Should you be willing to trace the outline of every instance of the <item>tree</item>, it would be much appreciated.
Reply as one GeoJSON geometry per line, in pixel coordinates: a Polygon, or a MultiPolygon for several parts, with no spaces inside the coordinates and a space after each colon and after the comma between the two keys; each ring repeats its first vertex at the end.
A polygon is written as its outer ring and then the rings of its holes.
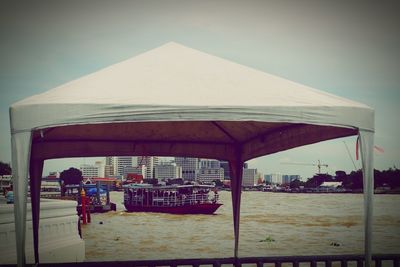
{"type": "Polygon", "coordinates": [[[300,186],[304,186],[305,183],[304,182],[299,180],[300,179],[294,179],[296,180],[292,180],[289,185],[291,189],[292,187],[292,189],[295,188],[300,188],[300,186]]]}
{"type": "Polygon", "coordinates": [[[0,175],[11,175],[11,168],[9,164],[8,163],[4,163],[0,161],[0,175]]]}
{"type": "Polygon", "coordinates": [[[82,173],[79,169],[73,168],[72,167],[67,170],[64,170],[60,175],[60,181],[63,181],[64,185],[75,184],[81,184],[79,183],[83,180],[82,173]]]}
{"type": "Polygon", "coordinates": [[[315,188],[319,186],[324,182],[333,181],[333,179],[331,175],[327,174],[317,174],[310,178],[305,182],[305,187],[310,188],[315,188]]]}

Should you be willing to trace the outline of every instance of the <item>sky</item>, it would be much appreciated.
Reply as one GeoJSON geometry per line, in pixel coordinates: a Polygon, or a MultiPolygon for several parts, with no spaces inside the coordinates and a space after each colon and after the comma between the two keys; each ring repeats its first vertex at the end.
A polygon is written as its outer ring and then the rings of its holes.
{"type": "MultiPolygon", "coordinates": [[[[400,167],[400,106],[400,32],[398,28],[400,24],[399,7],[394,1],[370,2],[362,1],[140,1],[36,1],[22,4],[11,1],[1,1],[0,9],[0,161],[11,162],[10,130],[8,109],[11,104],[32,95],[41,93],[60,85],[137,55],[171,41],[324,91],[366,104],[375,109],[376,130],[375,144],[384,149],[384,153],[375,154],[375,168],[381,169],[400,167]]],[[[333,174],[337,170],[351,171],[360,168],[362,162],[354,161],[356,137],[351,137],[305,146],[248,161],[250,168],[256,168],[262,173],[300,174],[305,179],[317,172],[316,162],[328,164],[328,168],[322,167],[321,171],[333,174]],[[300,162],[309,165],[295,165],[300,162]]],[[[94,162],[94,158],[45,161],[44,176],[50,171],[61,171],[72,166],[94,162]]]]}

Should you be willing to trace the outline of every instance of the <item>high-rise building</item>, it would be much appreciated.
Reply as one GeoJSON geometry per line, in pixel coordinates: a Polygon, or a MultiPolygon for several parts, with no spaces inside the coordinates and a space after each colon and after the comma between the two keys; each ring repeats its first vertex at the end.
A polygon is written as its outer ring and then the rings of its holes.
{"type": "Polygon", "coordinates": [[[257,183],[258,176],[257,175],[257,169],[253,169],[245,168],[243,170],[242,182],[242,186],[255,186],[257,183]]]}
{"type": "Polygon", "coordinates": [[[145,177],[146,179],[150,179],[154,178],[154,167],[159,164],[159,158],[154,156],[139,156],[137,159],[137,165],[139,166],[143,165],[146,166],[146,172],[145,177]]]}
{"type": "Polygon", "coordinates": [[[220,167],[224,169],[224,178],[225,180],[229,180],[230,178],[230,166],[228,161],[220,161],[220,167]]]}
{"type": "Polygon", "coordinates": [[[106,157],[105,162],[105,177],[115,177],[113,176],[117,175],[117,157],[106,157]]]}
{"type": "Polygon", "coordinates": [[[167,162],[154,166],[154,178],[159,180],[160,181],[171,179],[182,178],[182,167],[176,165],[176,163],[167,162]]]}
{"type": "Polygon", "coordinates": [[[80,169],[84,178],[103,177],[104,177],[104,172],[105,170],[104,165],[102,161],[96,161],[95,164],[84,164],[80,166],[80,169]]]}
{"type": "Polygon", "coordinates": [[[114,156],[110,157],[106,157],[105,174],[106,177],[123,176],[125,171],[124,172],[125,168],[135,166],[135,157],[127,156],[114,156]]]}
{"type": "Polygon", "coordinates": [[[200,168],[220,168],[221,166],[220,167],[220,162],[219,160],[211,159],[201,159],[200,162],[200,168]]]}
{"type": "Polygon", "coordinates": [[[133,165],[133,158],[130,156],[119,156],[121,157],[117,157],[117,173],[115,174],[123,176],[124,174],[124,169],[127,167],[132,167],[133,165]]]}
{"type": "Polygon", "coordinates": [[[198,173],[197,180],[199,182],[207,184],[211,184],[214,180],[218,180],[223,181],[224,179],[224,169],[219,167],[213,168],[201,167],[203,168],[200,168],[198,173]]]}
{"type": "Polygon", "coordinates": [[[182,169],[182,178],[185,180],[190,181],[194,181],[196,180],[199,168],[199,159],[197,158],[179,157],[175,157],[175,161],[176,165],[181,167],[182,169]]]}

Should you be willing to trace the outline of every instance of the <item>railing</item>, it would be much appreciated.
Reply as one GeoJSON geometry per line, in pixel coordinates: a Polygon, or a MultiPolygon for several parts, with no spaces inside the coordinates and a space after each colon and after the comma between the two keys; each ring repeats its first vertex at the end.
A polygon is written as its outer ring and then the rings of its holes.
{"type": "Polygon", "coordinates": [[[215,194],[211,199],[208,194],[186,194],[166,196],[153,194],[148,196],[145,192],[143,195],[132,195],[128,198],[124,198],[124,201],[128,201],[131,204],[137,206],[178,206],[198,204],[209,203],[215,203],[219,200],[219,195],[215,194]]]}
{"type": "MultiPolygon", "coordinates": [[[[169,266],[173,267],[180,266],[194,266],[192,267],[209,266],[217,267],[226,266],[254,266],[258,267],[265,266],[273,266],[277,267],[286,266],[294,266],[292,267],[307,266],[313,267],[320,266],[324,266],[328,267],[335,266],[339,266],[343,267],[350,266],[355,266],[359,267],[364,266],[364,255],[321,255],[317,256],[289,256],[267,257],[255,257],[233,258],[214,258],[192,259],[149,260],[127,261],[86,262],[78,263],[39,264],[41,266],[57,266],[61,267],[74,266],[87,266],[91,267],[112,266],[126,267],[147,266],[153,267],[158,266],[169,266]]],[[[372,259],[374,267],[388,266],[399,267],[400,254],[381,254],[379,255],[373,255],[372,259]]],[[[35,265],[27,265],[31,267],[35,265]]]]}

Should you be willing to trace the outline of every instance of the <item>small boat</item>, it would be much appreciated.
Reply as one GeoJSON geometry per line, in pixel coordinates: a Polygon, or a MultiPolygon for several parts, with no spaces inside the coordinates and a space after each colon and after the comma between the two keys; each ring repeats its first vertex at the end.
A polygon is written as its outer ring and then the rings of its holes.
{"type": "Polygon", "coordinates": [[[148,184],[129,184],[124,186],[124,206],[128,212],[156,212],[178,214],[213,214],[222,204],[218,203],[219,197],[218,193],[213,186],[203,185],[182,185],[160,186],[148,184]],[[214,195],[210,197],[209,194],[212,188],[214,195]]]}

